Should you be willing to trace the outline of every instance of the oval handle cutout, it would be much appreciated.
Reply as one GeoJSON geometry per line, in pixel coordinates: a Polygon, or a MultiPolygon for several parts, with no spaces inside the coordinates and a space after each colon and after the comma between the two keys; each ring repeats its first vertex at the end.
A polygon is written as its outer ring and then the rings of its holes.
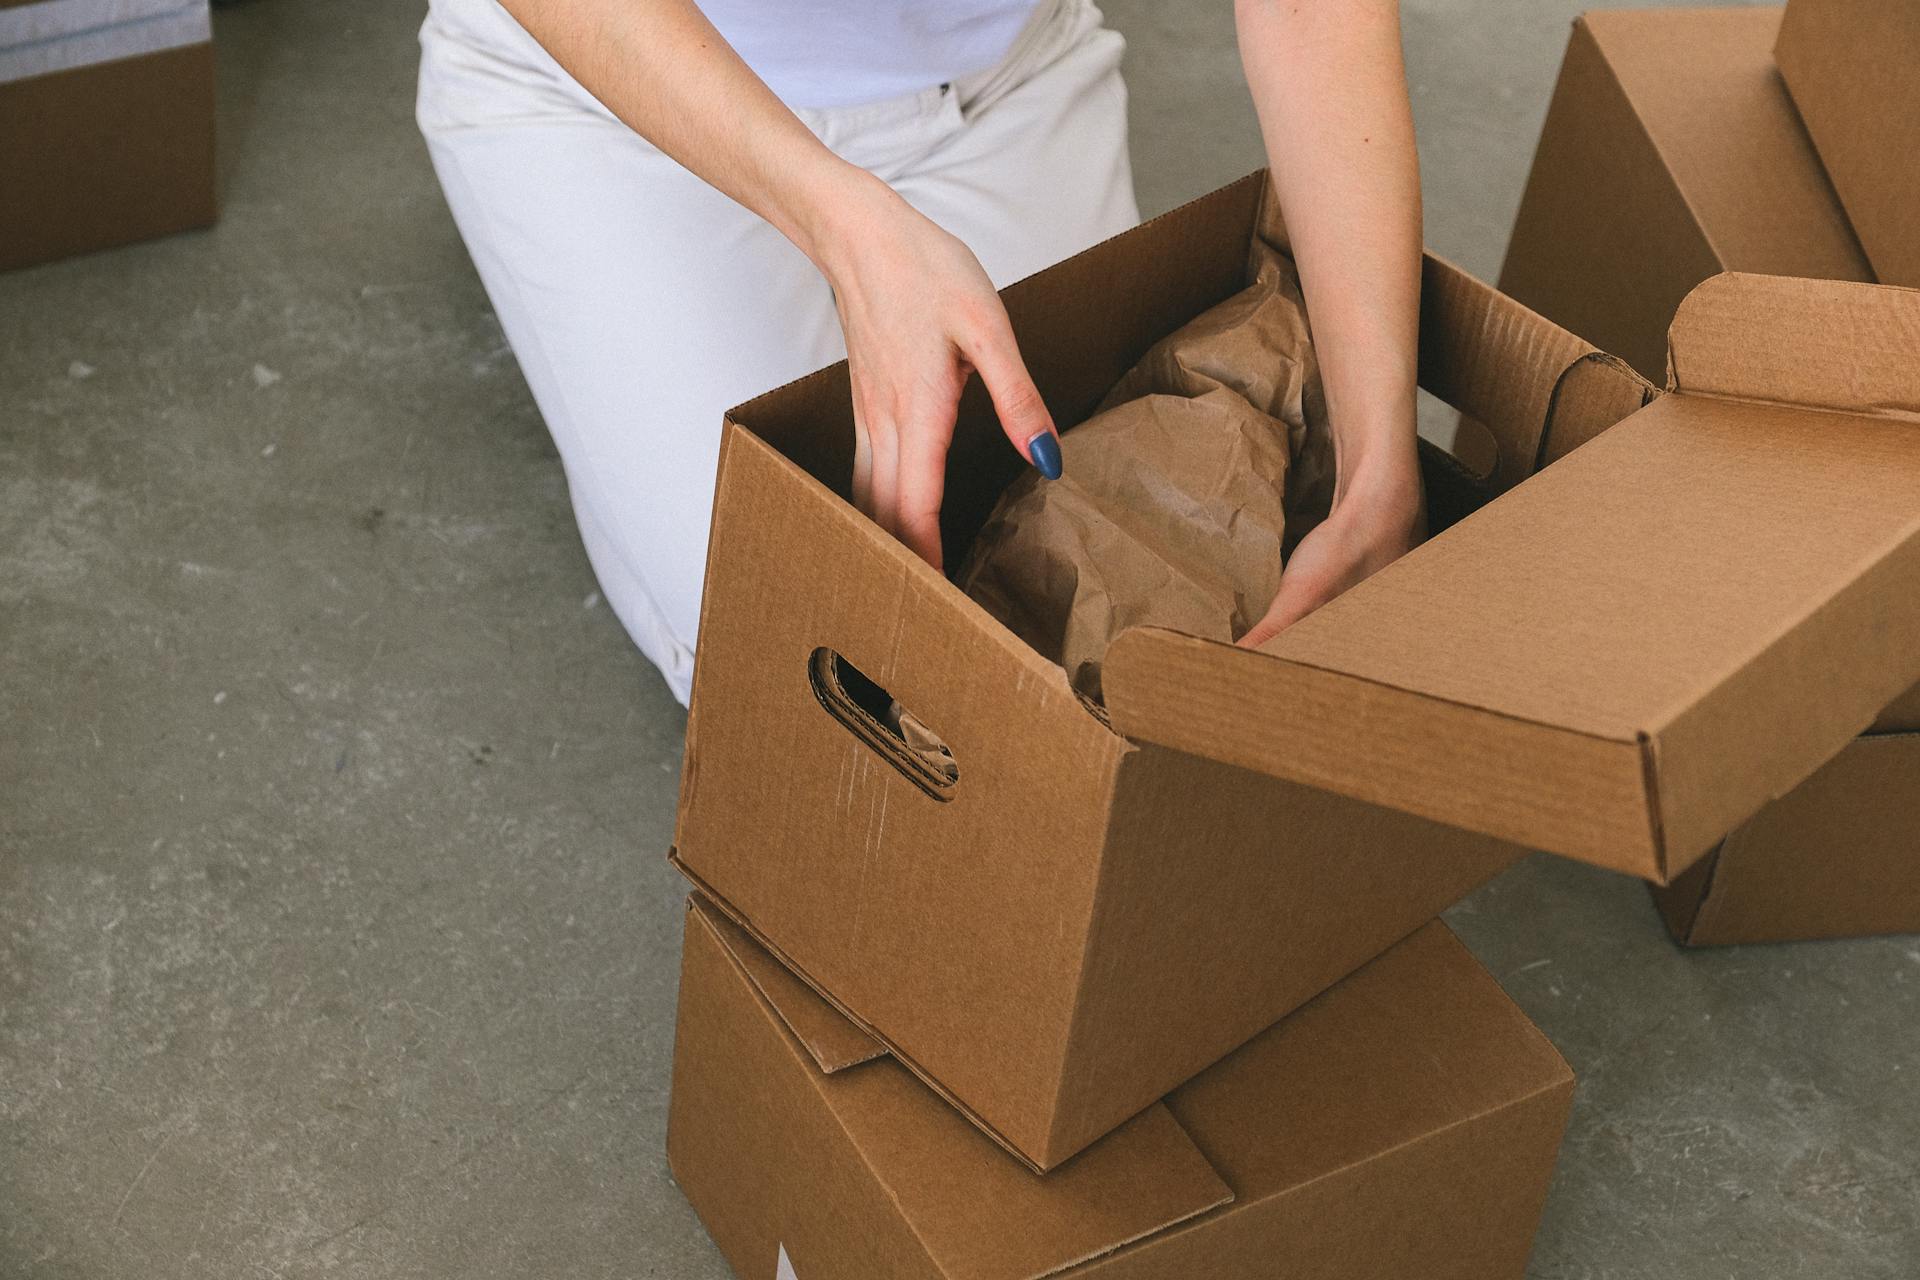
{"type": "Polygon", "coordinates": [[[814,650],[809,659],[809,682],[816,697],[825,710],[884,760],[937,800],[950,801],[959,776],[959,766],[952,752],[937,733],[837,652],[824,646],[814,650]]]}

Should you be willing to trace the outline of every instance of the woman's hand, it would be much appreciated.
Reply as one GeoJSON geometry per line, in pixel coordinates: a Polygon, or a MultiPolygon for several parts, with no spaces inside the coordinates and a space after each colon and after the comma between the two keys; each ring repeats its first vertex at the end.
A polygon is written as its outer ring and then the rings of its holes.
{"type": "Polygon", "coordinates": [[[1421,255],[1421,212],[1418,164],[1402,55],[1398,0],[1235,0],[1240,47],[1320,357],[1336,459],[1336,490],[1330,518],[1301,542],[1282,574],[1280,591],[1268,616],[1240,643],[1255,646],[1411,548],[1422,531],[1414,414],[1421,255]]]}
{"type": "Polygon", "coordinates": [[[883,184],[860,174],[838,205],[835,227],[815,256],[832,284],[849,354],[856,439],[853,491],[856,505],[938,570],[943,566],[939,514],[943,497],[945,465],[961,394],[970,373],[978,370],[1010,443],[1051,479],[1060,475],[1060,455],[1053,421],[1022,360],[1004,306],[982,267],[963,243],[937,226],[883,184]]]}
{"type": "Polygon", "coordinates": [[[709,183],[771,222],[817,264],[833,286],[849,352],[857,430],[855,497],[861,508],[938,569],[942,565],[939,526],[945,462],[961,391],[971,371],[980,372],[1007,436],[1045,475],[1058,476],[1061,455],[1051,419],[1020,358],[1003,305],[973,254],[878,180],[836,156],[778,99],[725,42],[692,0],[502,0],[510,12],[557,60],[620,119],[709,183]]]}
{"type": "Polygon", "coordinates": [[[1283,570],[1279,592],[1267,614],[1237,642],[1242,647],[1255,648],[1317,608],[1405,554],[1425,537],[1425,515],[1417,471],[1395,466],[1357,478],[1354,484],[1338,497],[1328,517],[1301,540],[1283,570]]]}

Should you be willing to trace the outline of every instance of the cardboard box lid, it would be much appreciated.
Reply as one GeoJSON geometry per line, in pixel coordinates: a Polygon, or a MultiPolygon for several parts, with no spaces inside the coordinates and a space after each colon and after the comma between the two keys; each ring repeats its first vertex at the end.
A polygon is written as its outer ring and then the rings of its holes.
{"type": "Polygon", "coordinates": [[[1149,628],[1123,634],[1107,657],[1106,701],[1118,731],[1665,882],[1742,820],[1813,773],[1920,677],[1920,369],[1920,293],[1862,285],[1731,275],[1708,281],[1683,304],[1671,335],[1673,391],[1252,653],[1149,628]]]}
{"type": "MultiPolygon", "coordinates": [[[[1565,1061],[1443,924],[1435,922],[1069,1162],[1044,1175],[1028,1170],[946,1106],[897,1064],[883,1059],[818,1075],[820,1096],[941,1275],[963,1280],[1038,1280],[1134,1245],[1245,1210],[1509,1107],[1538,1103],[1557,1134],[1574,1081],[1565,1061]]],[[[722,956],[810,1072],[818,1065],[795,1027],[817,1034],[837,1015],[798,980],[778,981],[779,962],[696,894],[689,902],[689,969],[722,956]]],[[[1512,1155],[1515,1160],[1545,1160],[1537,1178],[1543,1187],[1553,1158],[1551,1142],[1512,1155]]]]}
{"type": "Polygon", "coordinates": [[[1920,71],[1920,5],[1911,0],[1793,0],[1787,6],[1775,51],[1779,70],[1879,279],[1890,284],[1920,287],[1920,71]]]}
{"type": "Polygon", "coordinates": [[[882,1051],[851,1062],[864,1035],[809,988],[714,907],[696,897],[689,900],[688,929],[703,929],[726,953],[794,1044],[837,1088],[822,1091],[825,1100],[942,1274],[961,1280],[1039,1280],[1227,1204],[1234,1195],[1164,1104],[1156,1104],[1049,1174],[1037,1176],[948,1106],[882,1051]],[[1019,1228],[983,1232],[983,1222],[1019,1228]]]}

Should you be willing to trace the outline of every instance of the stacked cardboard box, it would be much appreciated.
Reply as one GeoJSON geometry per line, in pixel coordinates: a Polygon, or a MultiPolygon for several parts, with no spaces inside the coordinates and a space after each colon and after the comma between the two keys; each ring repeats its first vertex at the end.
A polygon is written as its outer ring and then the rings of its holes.
{"type": "MultiPolygon", "coordinates": [[[[694,884],[670,1149],[682,1184],[741,1275],[1032,1277],[1081,1268],[1112,1276],[1355,1275],[1517,1274],[1566,1105],[1564,1072],[1431,920],[1526,848],[1542,848],[1664,882],[1683,875],[1759,808],[1817,772],[1920,675],[1920,431],[1885,408],[1920,401],[1902,334],[1920,322],[1909,295],[1867,287],[1725,275],[1692,294],[1674,328],[1670,390],[1443,262],[1429,259],[1424,279],[1421,384],[1487,426],[1498,456],[1478,474],[1430,455],[1429,493],[1458,523],[1257,652],[1141,628],[1108,651],[1103,715],[1090,712],[1056,669],[853,508],[846,367],[827,369],[735,410],[725,432],[674,860],[694,884]],[[921,769],[883,712],[897,701],[950,746],[955,771],[921,769]],[[1434,1083],[1458,1072],[1489,1089],[1464,1100],[1434,1083]]],[[[1004,296],[1033,373],[1058,422],[1078,422],[1149,345],[1243,286],[1254,240],[1280,235],[1264,175],[1255,175],[1012,287],[1004,296]]],[[[960,556],[1019,465],[977,389],[964,401],[951,459],[944,534],[960,556]]]]}
{"type": "Polygon", "coordinates": [[[208,0],[0,0],[0,271],[211,224],[215,217],[213,61],[208,0]]]}
{"type": "Polygon", "coordinates": [[[1775,51],[1780,72],[1851,222],[1881,283],[1920,288],[1920,115],[1920,6],[1909,0],[1791,0],[1775,51]]]}
{"type": "MultiPolygon", "coordinates": [[[[1720,270],[1860,281],[1875,278],[1854,231],[1862,225],[1854,200],[1844,209],[1821,165],[1873,189],[1920,180],[1920,156],[1884,165],[1878,178],[1857,162],[1868,139],[1911,150],[1919,117],[1920,7],[1869,0],[1794,0],[1784,31],[1780,8],[1643,10],[1589,13],[1575,25],[1501,276],[1501,289],[1595,344],[1626,357],[1648,378],[1665,381],[1668,326],[1685,294],[1720,270]],[[1863,70],[1856,85],[1879,85],[1886,93],[1821,92],[1839,78],[1836,49],[1843,45],[1880,69],[1879,79],[1863,70]],[[1794,105],[1832,115],[1818,156],[1794,105]],[[1789,83],[1804,82],[1791,100],[1774,61],[1777,38],[1789,83]],[[1872,55],[1857,46],[1877,29],[1886,42],[1872,55]]],[[[1877,718],[1869,733],[1808,782],[1733,831],[1713,853],[1655,895],[1676,939],[1701,944],[1920,931],[1920,688],[1877,718]]],[[[1902,243],[1920,245],[1911,188],[1899,219],[1881,220],[1877,264],[1902,243]]],[[[1843,346],[1849,336],[1835,333],[1822,341],[1843,346]]]]}

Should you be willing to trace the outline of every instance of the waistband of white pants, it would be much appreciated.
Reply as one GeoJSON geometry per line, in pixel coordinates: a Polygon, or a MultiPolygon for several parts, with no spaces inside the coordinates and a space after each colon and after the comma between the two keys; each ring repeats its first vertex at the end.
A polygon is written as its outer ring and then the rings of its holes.
{"type": "Polygon", "coordinates": [[[942,85],[931,86],[909,94],[846,107],[828,108],[791,107],[797,116],[817,133],[828,129],[854,131],[878,128],[940,113],[951,97],[964,112],[993,100],[1065,51],[1086,27],[1098,26],[1101,18],[1093,0],[1040,0],[1002,57],[992,65],[942,85]]]}

